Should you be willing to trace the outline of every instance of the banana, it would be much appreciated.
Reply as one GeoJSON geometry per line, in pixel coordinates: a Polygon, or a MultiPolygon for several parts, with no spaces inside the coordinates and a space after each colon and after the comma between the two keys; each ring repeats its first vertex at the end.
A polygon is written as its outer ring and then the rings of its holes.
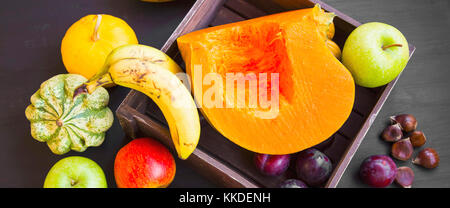
{"type": "Polygon", "coordinates": [[[90,80],[78,88],[77,91],[91,93],[99,86],[114,84],[134,89],[143,93],[150,97],[158,106],[161,110],[168,123],[171,136],[173,142],[179,158],[186,160],[195,149],[198,143],[200,135],[200,126],[199,117],[196,105],[189,91],[181,81],[174,73],[181,72],[180,68],[172,59],[162,52],[152,47],[141,45],[127,45],[115,49],[108,57],[102,70],[90,80]]]}
{"type": "Polygon", "coordinates": [[[163,52],[155,48],[149,46],[137,44],[131,44],[127,45],[121,46],[112,51],[108,56],[105,61],[105,63],[102,69],[99,73],[92,78],[93,79],[97,78],[101,76],[109,71],[109,67],[118,61],[125,59],[139,59],[144,61],[148,61],[161,66],[175,74],[178,73],[183,72],[179,65],[163,52]]]}

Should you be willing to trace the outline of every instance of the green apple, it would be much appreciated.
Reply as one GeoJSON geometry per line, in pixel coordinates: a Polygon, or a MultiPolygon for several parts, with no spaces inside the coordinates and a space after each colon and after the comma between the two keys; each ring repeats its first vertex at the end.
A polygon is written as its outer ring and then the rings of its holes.
{"type": "Polygon", "coordinates": [[[362,25],[356,28],[348,37],[344,45],[342,56],[342,62],[352,74],[357,84],[364,87],[368,87],[372,88],[384,85],[396,78],[406,65],[409,58],[409,47],[406,39],[400,31],[394,27],[387,24],[376,22],[370,22],[362,25]]]}
{"type": "Polygon", "coordinates": [[[107,184],[104,173],[100,166],[96,163],[88,158],[77,156],[71,156],[60,160],[52,167],[46,177],[44,184],[44,188],[107,188],[107,184]]]}

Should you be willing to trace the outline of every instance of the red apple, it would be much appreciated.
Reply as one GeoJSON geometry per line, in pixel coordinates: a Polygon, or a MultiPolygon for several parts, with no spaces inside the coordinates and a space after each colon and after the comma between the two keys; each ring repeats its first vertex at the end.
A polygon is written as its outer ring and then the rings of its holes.
{"type": "Polygon", "coordinates": [[[166,188],[173,180],[175,175],[176,169],[175,161],[172,155],[167,148],[157,141],[149,138],[138,138],[140,139],[135,139],[120,149],[115,159],[114,171],[116,183],[119,188],[166,188]]]}

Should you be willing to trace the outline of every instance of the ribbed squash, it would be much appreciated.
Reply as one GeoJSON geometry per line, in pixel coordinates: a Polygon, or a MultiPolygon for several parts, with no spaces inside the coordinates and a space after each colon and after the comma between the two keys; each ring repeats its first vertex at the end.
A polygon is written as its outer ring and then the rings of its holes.
{"type": "Polygon", "coordinates": [[[105,138],[105,133],[112,125],[114,117],[112,112],[108,107],[109,95],[105,88],[99,88],[91,94],[83,94],[77,95],[74,99],[74,90],[88,80],[82,76],[75,74],[59,74],[43,82],[38,90],[30,97],[31,103],[25,110],[26,117],[30,122],[32,137],[41,142],[46,142],[51,151],[56,154],[64,154],[71,150],[82,152],[91,146],[98,146],[102,144],[105,138]]]}
{"type": "MultiPolygon", "coordinates": [[[[315,145],[327,139],[341,127],[350,114],[353,105],[355,93],[355,87],[353,79],[350,73],[334,56],[328,47],[326,41],[334,36],[334,26],[330,26],[334,15],[323,11],[319,6],[313,8],[287,12],[205,29],[193,32],[178,38],[177,42],[183,58],[186,64],[186,69],[191,78],[193,94],[201,106],[201,111],[210,123],[225,137],[244,148],[258,153],[275,154],[288,154],[300,151],[315,145]],[[245,75],[262,72],[273,73],[279,73],[279,110],[274,117],[261,116],[258,112],[264,112],[267,108],[250,106],[247,101],[245,107],[225,107],[209,106],[202,100],[213,83],[203,83],[204,78],[211,72],[217,73],[225,80],[226,74],[240,72],[245,75]],[[202,70],[193,70],[200,66],[202,70]]],[[[225,105],[229,103],[236,103],[237,96],[232,97],[225,94],[214,95],[217,100],[225,105]]],[[[269,78],[266,84],[258,80],[258,85],[267,84],[269,94],[271,85],[275,83],[269,78]]],[[[249,90],[250,84],[246,84],[245,90],[249,90]]],[[[225,84],[219,86],[226,88],[225,84]]]]}

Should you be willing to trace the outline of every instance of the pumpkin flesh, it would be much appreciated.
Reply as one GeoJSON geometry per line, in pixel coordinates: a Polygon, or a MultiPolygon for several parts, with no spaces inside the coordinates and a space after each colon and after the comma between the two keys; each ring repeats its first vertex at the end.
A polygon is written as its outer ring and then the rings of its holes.
{"type": "MultiPolygon", "coordinates": [[[[306,9],[277,14],[235,23],[199,30],[183,36],[178,39],[178,45],[186,65],[186,69],[192,80],[192,89],[197,102],[201,104],[201,111],[208,121],[213,126],[225,137],[242,147],[255,152],[269,154],[288,154],[300,151],[315,145],[327,139],[339,129],[349,116],[354,103],[355,88],[353,79],[350,73],[334,56],[327,46],[326,41],[327,28],[322,24],[330,24],[330,15],[316,7],[312,9],[306,9]],[[246,106],[242,107],[223,108],[206,106],[204,102],[199,102],[209,90],[208,86],[201,82],[207,74],[212,72],[217,73],[225,79],[228,73],[242,73],[247,79],[245,99],[246,106]],[[268,109],[248,105],[251,81],[254,76],[246,76],[252,74],[256,74],[257,85],[266,84],[269,100],[277,97],[270,97],[271,84],[279,84],[279,107],[275,117],[270,118],[259,116],[258,112],[268,109]],[[279,83],[270,79],[265,83],[257,79],[260,73],[279,73],[279,83]],[[201,71],[194,70],[195,66],[201,65],[201,71]],[[199,81],[195,76],[199,76],[203,79],[199,81]]],[[[237,102],[237,96],[231,97],[226,94],[215,97],[225,104],[237,102]]]]}

